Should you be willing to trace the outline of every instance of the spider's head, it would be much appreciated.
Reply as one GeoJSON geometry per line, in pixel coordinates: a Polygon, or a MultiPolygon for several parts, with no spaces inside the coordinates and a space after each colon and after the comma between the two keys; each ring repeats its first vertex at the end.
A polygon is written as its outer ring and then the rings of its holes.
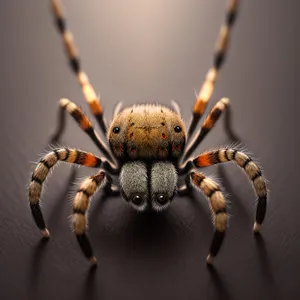
{"type": "Polygon", "coordinates": [[[128,158],[132,160],[141,159],[155,159],[159,160],[172,159],[178,159],[182,155],[186,139],[186,132],[184,123],[180,115],[166,107],[159,105],[139,105],[127,108],[120,112],[113,120],[108,131],[108,138],[110,146],[113,152],[118,158],[123,159],[128,158]]]}

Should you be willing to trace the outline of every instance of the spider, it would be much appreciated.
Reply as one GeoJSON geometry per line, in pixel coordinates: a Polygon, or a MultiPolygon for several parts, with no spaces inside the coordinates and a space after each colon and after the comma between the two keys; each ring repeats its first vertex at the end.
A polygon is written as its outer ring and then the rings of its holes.
{"type": "Polygon", "coordinates": [[[77,51],[71,33],[68,29],[60,0],[52,0],[51,5],[58,29],[62,37],[71,67],[77,77],[86,100],[102,131],[107,137],[109,148],[94,129],[89,119],[79,107],[68,99],[60,99],[59,125],[53,139],[58,140],[64,129],[66,112],[70,114],[97,146],[102,153],[103,157],[79,150],[67,148],[58,148],[49,152],[41,159],[33,172],[29,188],[29,202],[32,214],[36,224],[45,238],[50,236],[44,220],[40,206],[40,198],[43,184],[51,168],[60,161],[100,169],[97,173],[84,180],[77,191],[73,203],[72,226],[83,254],[93,264],[97,263],[86,231],[87,225],[87,215],[90,199],[98,188],[102,188],[109,193],[120,195],[135,210],[141,212],[150,209],[159,212],[168,208],[176,195],[182,195],[190,192],[195,186],[208,198],[215,227],[214,234],[206,261],[210,265],[218,253],[222,244],[227,226],[226,200],[218,183],[197,170],[216,164],[232,161],[244,170],[252,184],[258,198],[255,223],[253,229],[258,234],[265,217],[267,204],[267,195],[266,182],[258,165],[244,152],[234,148],[226,147],[204,152],[192,159],[192,153],[213,127],[223,112],[229,111],[229,99],[223,98],[213,107],[201,126],[196,132],[197,125],[211,97],[217,77],[227,53],[228,42],[232,27],[236,19],[239,0],[229,0],[227,8],[225,21],[220,30],[216,45],[213,64],[207,73],[205,80],[195,101],[192,119],[187,129],[181,117],[179,105],[175,101],[170,108],[157,104],[139,104],[126,108],[119,104],[115,108],[113,119],[107,129],[100,101],[86,74],[82,71],[77,51]],[[179,185],[178,176],[185,176],[185,183],[179,185]],[[117,185],[112,178],[117,176],[118,180],[117,185]]]}

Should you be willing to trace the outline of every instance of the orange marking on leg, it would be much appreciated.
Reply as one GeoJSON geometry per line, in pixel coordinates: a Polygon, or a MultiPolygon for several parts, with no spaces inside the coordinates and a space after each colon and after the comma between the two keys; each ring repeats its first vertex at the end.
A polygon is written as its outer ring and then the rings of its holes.
{"type": "Polygon", "coordinates": [[[210,116],[203,122],[202,127],[203,128],[208,129],[212,128],[213,124],[214,126],[212,119],[211,120],[210,116]]]}
{"type": "Polygon", "coordinates": [[[213,165],[213,162],[211,154],[207,153],[208,154],[204,154],[200,156],[196,159],[197,163],[197,166],[200,167],[205,167],[213,165]]]}
{"type": "Polygon", "coordinates": [[[206,105],[206,102],[199,98],[197,98],[196,101],[194,108],[194,114],[201,115],[204,113],[206,105]]]}
{"type": "Polygon", "coordinates": [[[102,113],[102,108],[99,102],[95,99],[94,101],[90,103],[90,107],[93,113],[93,114],[97,115],[101,115],[102,113]]]}
{"type": "Polygon", "coordinates": [[[90,154],[87,154],[85,157],[83,165],[85,166],[92,167],[96,165],[97,163],[97,158],[94,156],[90,154]]]}
{"type": "Polygon", "coordinates": [[[92,127],[91,123],[88,118],[84,115],[83,115],[81,120],[80,123],[80,127],[85,130],[87,130],[87,129],[92,127]]]}
{"type": "Polygon", "coordinates": [[[82,89],[85,97],[88,102],[93,113],[97,115],[102,114],[102,108],[96,93],[93,87],[88,83],[87,83],[83,85],[82,89]]]}

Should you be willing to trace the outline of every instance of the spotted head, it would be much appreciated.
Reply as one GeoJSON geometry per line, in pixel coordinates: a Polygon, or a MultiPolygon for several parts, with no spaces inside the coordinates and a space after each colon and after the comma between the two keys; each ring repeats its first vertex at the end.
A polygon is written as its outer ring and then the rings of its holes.
{"type": "Polygon", "coordinates": [[[126,108],[117,115],[112,122],[108,131],[108,138],[110,146],[114,154],[120,159],[125,159],[134,160],[138,159],[175,160],[179,159],[182,155],[186,139],[186,131],[184,123],[180,115],[168,108],[160,105],[148,105],[138,105],[126,108]]]}

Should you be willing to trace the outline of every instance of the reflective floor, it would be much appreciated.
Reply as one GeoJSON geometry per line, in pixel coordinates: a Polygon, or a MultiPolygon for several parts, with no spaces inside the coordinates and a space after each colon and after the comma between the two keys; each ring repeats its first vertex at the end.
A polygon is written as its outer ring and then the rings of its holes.
{"type": "MultiPolygon", "coordinates": [[[[296,154],[299,138],[297,117],[299,88],[299,62],[297,51],[300,47],[296,26],[296,1],[243,1],[237,24],[233,31],[228,58],[218,80],[208,110],[223,96],[231,98],[233,130],[241,140],[240,148],[246,148],[255,161],[259,162],[269,183],[270,197],[266,219],[260,235],[255,237],[252,232],[255,209],[255,194],[242,170],[233,164],[201,169],[205,174],[219,179],[228,194],[230,222],[223,246],[212,268],[207,268],[205,261],[213,234],[210,212],[206,198],[196,191],[190,196],[176,197],[171,207],[163,214],[137,214],[118,197],[106,197],[100,192],[93,198],[89,215],[89,234],[98,262],[98,269],[92,269],[81,253],[70,227],[68,217],[72,211],[71,203],[79,181],[97,171],[81,168],[74,170],[66,164],[60,164],[46,183],[42,199],[42,209],[51,234],[50,241],[43,241],[32,219],[28,205],[27,188],[34,165],[43,153],[50,149],[49,140],[57,123],[58,99],[66,96],[79,105],[92,117],[76,79],[68,67],[60,38],[54,26],[47,1],[7,1],[0,4],[0,11],[4,13],[0,20],[1,97],[0,106],[1,174],[0,191],[0,299],[102,299],[179,299],[284,299],[295,300],[299,298],[300,254],[299,196],[296,190],[298,160],[296,154]]],[[[125,106],[137,103],[157,102],[169,105],[172,98],[180,104],[184,121],[189,124],[194,100],[194,88],[197,92],[211,63],[213,46],[224,15],[224,1],[143,1],[131,0],[126,2],[93,0],[84,5],[79,1],[65,0],[69,24],[79,48],[83,67],[101,96],[107,120],[111,119],[113,107],[121,100],[125,106]]],[[[95,146],[69,116],[66,130],[59,145],[79,148],[101,155],[95,146]]],[[[229,143],[222,118],[194,154],[229,143]]]]}

